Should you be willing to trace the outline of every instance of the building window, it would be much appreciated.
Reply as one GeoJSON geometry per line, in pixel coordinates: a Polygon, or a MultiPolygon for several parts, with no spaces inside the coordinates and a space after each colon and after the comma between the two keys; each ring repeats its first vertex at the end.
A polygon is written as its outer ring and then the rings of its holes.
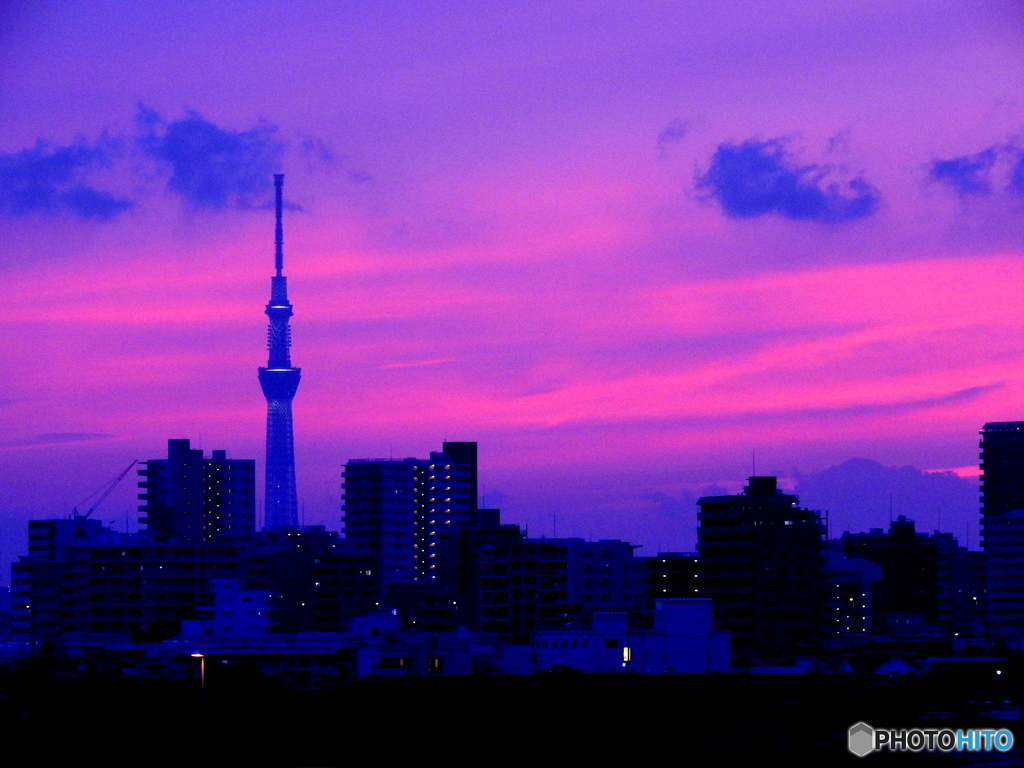
{"type": "Polygon", "coordinates": [[[617,639],[609,638],[605,640],[605,648],[619,648],[619,640],[617,639]]]}

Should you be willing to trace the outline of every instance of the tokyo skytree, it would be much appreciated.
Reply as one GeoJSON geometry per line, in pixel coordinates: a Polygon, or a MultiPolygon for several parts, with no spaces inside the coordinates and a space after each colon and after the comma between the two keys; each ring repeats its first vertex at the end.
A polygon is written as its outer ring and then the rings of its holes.
{"type": "Polygon", "coordinates": [[[284,174],[275,174],[276,207],[275,256],[275,274],[271,279],[271,297],[265,311],[269,318],[268,338],[269,356],[268,366],[258,369],[259,382],[267,402],[267,417],[264,513],[264,529],[299,526],[295,471],[292,411],[292,402],[300,380],[301,369],[292,367],[290,356],[291,342],[289,320],[293,312],[287,297],[286,277],[282,274],[283,264],[282,193],[284,174]]]}

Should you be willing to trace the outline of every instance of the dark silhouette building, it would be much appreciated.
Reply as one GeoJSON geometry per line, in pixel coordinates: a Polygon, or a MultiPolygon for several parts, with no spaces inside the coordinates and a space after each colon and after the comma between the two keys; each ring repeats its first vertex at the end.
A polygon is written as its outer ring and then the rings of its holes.
{"type": "Polygon", "coordinates": [[[147,461],[137,473],[142,477],[139,510],[146,514],[139,521],[145,524],[150,535],[158,541],[198,542],[220,540],[250,535],[255,531],[255,461],[246,459],[228,459],[224,450],[214,450],[209,458],[205,458],[201,450],[191,448],[188,439],[170,439],[168,443],[168,458],[147,461]]]}
{"type": "Polygon", "coordinates": [[[267,423],[264,508],[265,512],[264,527],[269,529],[285,527],[297,527],[299,523],[295,472],[292,403],[300,381],[301,369],[292,366],[290,356],[291,338],[289,320],[293,313],[287,294],[287,278],[283,275],[282,174],[275,174],[276,208],[275,253],[275,274],[271,279],[271,297],[265,311],[269,318],[268,338],[269,358],[267,366],[258,369],[260,385],[267,401],[267,423]]]}
{"type": "Polygon", "coordinates": [[[321,526],[307,526],[300,530],[274,530],[257,533],[245,551],[245,566],[242,583],[246,589],[265,591],[268,595],[270,630],[276,632],[319,631],[343,631],[351,618],[371,612],[375,607],[378,583],[374,576],[374,562],[362,552],[357,551],[336,533],[321,526]]]}
{"type": "Polygon", "coordinates": [[[823,526],[818,512],[799,508],[797,496],[779,491],[776,477],[751,477],[742,494],[704,497],[698,500],[698,597],[712,597],[717,628],[730,630],[733,650],[739,654],[778,658],[813,650],[818,645],[822,620],[823,526]]]}
{"type": "Polygon", "coordinates": [[[698,597],[698,552],[660,552],[655,556],[643,558],[647,565],[647,588],[648,608],[653,610],[656,599],[690,599],[698,597]]]}
{"type": "Polygon", "coordinates": [[[510,540],[485,545],[479,549],[479,612],[481,629],[496,632],[508,638],[523,639],[535,628],[564,626],[567,622],[588,621],[595,611],[629,612],[644,609],[647,596],[647,566],[643,558],[632,557],[636,546],[620,540],[585,541],[577,538],[551,538],[510,540]]]}
{"type": "Polygon", "coordinates": [[[882,576],[877,585],[872,606],[872,633],[884,634],[892,632],[897,618],[915,615],[928,624],[943,627],[949,632],[969,633],[972,624],[970,556],[949,533],[936,532],[932,535],[916,531],[914,521],[900,515],[885,532],[877,528],[865,533],[844,533],[841,540],[846,557],[863,558],[882,567],[882,576]]]}
{"type": "Polygon", "coordinates": [[[162,639],[177,634],[183,621],[209,619],[213,610],[212,579],[237,579],[240,588],[265,595],[270,632],[343,631],[351,618],[373,611],[377,595],[370,562],[333,533],[315,525],[301,530],[274,530],[221,541],[157,541],[147,533],[125,534],[112,531],[97,520],[78,519],[31,521],[29,528],[33,551],[12,565],[15,600],[14,631],[29,637],[50,638],[73,635],[145,639],[162,639]]]}

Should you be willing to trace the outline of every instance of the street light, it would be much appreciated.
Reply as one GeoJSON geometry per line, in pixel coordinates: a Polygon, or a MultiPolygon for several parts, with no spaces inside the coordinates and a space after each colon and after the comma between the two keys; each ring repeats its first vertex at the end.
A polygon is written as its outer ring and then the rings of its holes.
{"type": "Polygon", "coordinates": [[[204,654],[197,652],[191,654],[191,656],[200,660],[200,672],[201,694],[201,707],[204,707],[205,703],[205,658],[204,654]]]}

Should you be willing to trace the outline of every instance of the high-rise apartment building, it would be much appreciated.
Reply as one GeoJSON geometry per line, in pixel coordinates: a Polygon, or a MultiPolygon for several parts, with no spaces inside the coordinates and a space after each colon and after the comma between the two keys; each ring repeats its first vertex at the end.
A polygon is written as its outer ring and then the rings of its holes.
{"type": "Polygon", "coordinates": [[[416,543],[416,568],[419,582],[447,591],[457,590],[459,567],[459,542],[461,534],[473,521],[473,514],[478,506],[477,442],[443,442],[442,452],[431,452],[429,460],[421,466],[417,486],[416,543]]]}
{"type": "Polygon", "coordinates": [[[431,452],[429,459],[365,459],[348,461],[343,472],[344,520],[345,538],[361,551],[377,559],[381,589],[393,583],[415,583],[453,594],[459,590],[462,533],[473,524],[477,505],[477,444],[473,442],[444,442],[440,452],[431,452]]]}
{"type": "Polygon", "coordinates": [[[1017,534],[1024,514],[1024,422],[992,422],[985,424],[980,433],[981,505],[982,546],[986,562],[986,620],[990,630],[996,634],[1024,634],[1024,580],[1019,572],[1019,564],[1024,562],[1024,552],[1017,542],[1017,534]]]}
{"type": "Polygon", "coordinates": [[[780,657],[814,649],[819,639],[821,624],[823,545],[824,526],[818,512],[799,508],[797,496],[779,491],[776,477],[751,477],[742,494],[704,497],[698,500],[698,596],[712,598],[717,628],[730,630],[734,651],[757,656],[780,657]]]}
{"type": "Polygon", "coordinates": [[[344,528],[345,539],[357,551],[369,557],[373,563],[373,573],[381,589],[392,583],[412,583],[416,581],[416,539],[417,487],[422,471],[423,461],[413,458],[400,460],[380,459],[358,459],[348,461],[343,470],[344,528]]]}
{"type": "Polygon", "coordinates": [[[170,439],[168,443],[168,458],[147,461],[138,473],[142,477],[139,509],[146,514],[139,521],[146,524],[149,534],[158,541],[200,542],[221,540],[251,534],[255,531],[255,460],[228,459],[224,450],[214,450],[209,458],[204,457],[202,450],[191,448],[188,439],[170,439]]]}
{"type": "Polygon", "coordinates": [[[1024,636],[1024,531],[1024,422],[994,422],[983,425],[980,444],[982,544],[987,563],[987,619],[990,631],[998,635],[1024,636]]]}

